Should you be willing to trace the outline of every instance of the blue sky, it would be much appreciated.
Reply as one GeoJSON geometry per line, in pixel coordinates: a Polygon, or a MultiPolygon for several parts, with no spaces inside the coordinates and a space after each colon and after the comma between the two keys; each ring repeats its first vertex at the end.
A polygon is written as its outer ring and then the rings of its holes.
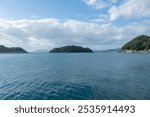
{"type": "Polygon", "coordinates": [[[98,17],[95,15],[99,15],[99,13],[101,13],[105,11],[106,10],[102,10],[102,11],[89,8],[82,0],[0,0],[2,13],[1,14],[1,18],[11,19],[15,19],[32,18],[40,18],[38,19],[45,18],[51,18],[66,19],[70,19],[87,20],[98,17]]]}
{"type": "Polygon", "coordinates": [[[143,34],[150,35],[150,29],[149,31],[150,21],[150,0],[95,0],[0,0],[0,45],[13,46],[20,46],[30,51],[38,49],[50,49],[54,47],[74,44],[75,45],[87,46],[95,50],[107,49],[112,48],[119,48],[125,43],[130,40],[134,37],[143,34]]]}

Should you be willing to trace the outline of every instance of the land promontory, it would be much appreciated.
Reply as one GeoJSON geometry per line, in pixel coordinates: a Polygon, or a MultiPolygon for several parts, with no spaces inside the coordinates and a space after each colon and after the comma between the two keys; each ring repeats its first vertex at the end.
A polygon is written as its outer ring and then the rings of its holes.
{"type": "Polygon", "coordinates": [[[29,53],[27,51],[22,48],[18,47],[6,47],[2,45],[0,45],[0,53],[29,53]]]}
{"type": "Polygon", "coordinates": [[[129,53],[145,52],[150,52],[150,36],[145,35],[141,35],[133,39],[129,42],[124,45],[121,49],[122,52],[129,53]]]}
{"type": "Polygon", "coordinates": [[[51,53],[91,53],[94,51],[89,48],[84,48],[80,46],[77,46],[73,45],[71,46],[66,46],[58,48],[55,48],[49,51],[51,53]]]}

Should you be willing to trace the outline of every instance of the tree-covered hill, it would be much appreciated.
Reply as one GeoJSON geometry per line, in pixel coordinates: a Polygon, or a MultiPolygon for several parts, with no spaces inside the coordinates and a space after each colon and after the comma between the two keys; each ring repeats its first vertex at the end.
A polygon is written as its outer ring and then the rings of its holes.
{"type": "Polygon", "coordinates": [[[150,36],[142,35],[141,35],[137,37],[132,40],[123,46],[122,48],[123,52],[124,50],[139,51],[146,51],[150,50],[150,36]]]}
{"type": "Polygon", "coordinates": [[[11,48],[3,46],[4,45],[0,45],[0,53],[29,53],[27,51],[22,48],[18,47],[11,47],[11,48]]]}
{"type": "Polygon", "coordinates": [[[66,46],[58,48],[55,48],[50,51],[50,53],[81,53],[83,52],[86,53],[84,52],[89,53],[94,52],[92,50],[88,48],[84,48],[80,46],[76,46],[72,45],[73,46],[66,46]]]}

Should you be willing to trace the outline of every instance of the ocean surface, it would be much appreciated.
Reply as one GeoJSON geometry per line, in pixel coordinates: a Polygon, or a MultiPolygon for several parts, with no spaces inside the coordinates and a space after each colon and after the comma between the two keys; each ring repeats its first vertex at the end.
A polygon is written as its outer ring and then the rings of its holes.
{"type": "Polygon", "coordinates": [[[0,99],[3,100],[102,100],[100,99],[107,100],[123,100],[121,99],[128,100],[128,99],[145,100],[150,99],[150,54],[129,54],[114,52],[99,52],[95,53],[87,53],[65,54],[0,54],[0,99]]]}

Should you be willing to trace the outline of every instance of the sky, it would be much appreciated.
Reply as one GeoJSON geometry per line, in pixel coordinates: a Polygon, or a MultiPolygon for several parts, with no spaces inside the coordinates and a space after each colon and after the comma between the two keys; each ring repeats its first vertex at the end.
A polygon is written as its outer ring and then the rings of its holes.
{"type": "Polygon", "coordinates": [[[0,0],[0,45],[4,45],[10,47],[21,47],[29,51],[34,51],[40,49],[51,49],[57,47],[68,45],[76,45],[90,48],[94,50],[104,50],[108,49],[121,48],[124,44],[132,39],[137,36],[142,35],[150,35],[150,0],[0,0]]]}

